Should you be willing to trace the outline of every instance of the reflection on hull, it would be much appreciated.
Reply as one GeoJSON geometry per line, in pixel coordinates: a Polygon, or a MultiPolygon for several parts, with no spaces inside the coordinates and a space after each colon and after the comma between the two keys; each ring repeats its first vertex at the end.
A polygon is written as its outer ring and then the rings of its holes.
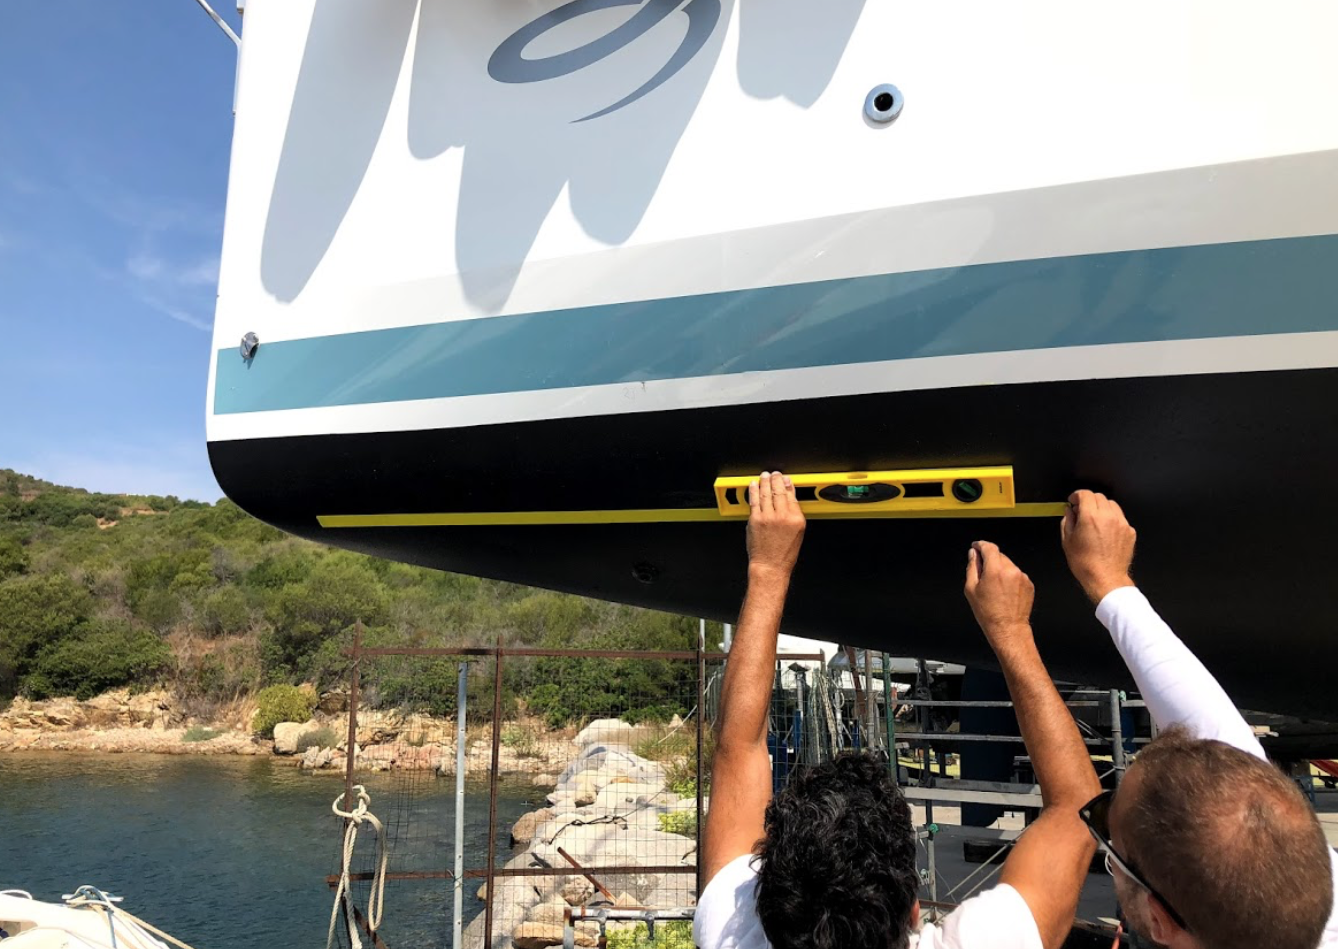
{"type": "MultiPolygon", "coordinates": [[[[1121,501],[1141,532],[1136,577],[1167,618],[1244,706],[1321,716],[1335,712],[1329,671],[1337,664],[1338,546],[1323,540],[1338,463],[1338,369],[978,387],[429,431],[212,442],[209,452],[227,494],[255,515],[300,535],[385,557],[727,621],[736,617],[745,575],[742,524],[729,522],[567,526],[322,529],[315,519],[323,514],[441,511],[468,511],[707,507],[714,478],[764,467],[811,471],[1013,464],[1020,502],[1059,500],[1077,485],[1106,490],[1121,501]],[[1259,668],[1261,641],[1280,667],[1259,668]]],[[[786,617],[787,632],[972,664],[992,662],[960,593],[965,550],[978,537],[996,540],[1030,573],[1038,588],[1035,624],[1042,652],[1057,678],[1108,683],[1124,669],[1065,567],[1053,518],[1002,520],[823,521],[811,524],[786,617]]]]}

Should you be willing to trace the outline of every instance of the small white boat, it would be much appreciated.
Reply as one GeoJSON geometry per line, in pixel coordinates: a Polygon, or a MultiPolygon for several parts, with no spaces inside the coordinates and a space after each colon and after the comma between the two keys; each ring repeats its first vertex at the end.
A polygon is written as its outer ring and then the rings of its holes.
{"type": "Polygon", "coordinates": [[[0,943],[7,949],[126,949],[169,949],[169,941],[179,947],[184,945],[117,906],[121,898],[110,896],[92,886],[81,886],[73,894],[62,896],[63,902],[56,903],[37,900],[24,890],[0,890],[0,943]]]}

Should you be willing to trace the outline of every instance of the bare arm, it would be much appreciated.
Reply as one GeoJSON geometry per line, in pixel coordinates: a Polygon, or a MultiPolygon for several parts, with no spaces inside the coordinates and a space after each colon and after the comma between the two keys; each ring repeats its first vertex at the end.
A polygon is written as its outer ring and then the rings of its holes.
{"type": "Polygon", "coordinates": [[[1109,632],[1159,727],[1182,724],[1196,737],[1220,740],[1263,759],[1263,748],[1221,685],[1153,609],[1150,603],[1134,585],[1130,574],[1137,535],[1117,503],[1096,492],[1078,491],[1070,497],[1070,509],[1063,522],[1063,544],[1070,568],[1095,606],[1097,617],[1109,632]]]}
{"type": "Polygon", "coordinates": [[[712,778],[711,801],[703,838],[703,879],[706,884],[729,862],[752,851],[764,834],[764,814],[771,797],[771,767],[765,738],[775,669],[776,644],[790,579],[800,549],[805,523],[790,480],[778,474],[763,474],[749,488],[751,510],[748,527],[749,571],[746,597],[724,675],[712,778]]]}
{"type": "Polygon", "coordinates": [[[1054,686],[1036,648],[1029,620],[1034,593],[1030,579],[991,543],[977,542],[969,553],[965,592],[975,615],[1000,662],[1013,701],[1023,739],[1030,756],[1044,802],[1042,813],[1015,844],[1001,872],[1000,880],[1016,889],[1031,910],[1046,949],[1057,949],[1065,940],[1075,915],[1079,894],[1096,847],[1077,811],[1101,791],[1087,750],[1073,719],[1054,686]]]}

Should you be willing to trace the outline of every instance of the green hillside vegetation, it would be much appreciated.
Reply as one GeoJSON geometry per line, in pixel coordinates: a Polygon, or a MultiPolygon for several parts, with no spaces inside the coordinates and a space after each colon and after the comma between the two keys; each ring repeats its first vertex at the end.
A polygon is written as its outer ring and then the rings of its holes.
{"type": "MultiPolygon", "coordinates": [[[[212,505],[166,497],[105,495],[52,485],[9,470],[0,470],[0,704],[19,694],[35,699],[64,695],[86,698],[120,686],[169,688],[200,713],[273,684],[312,682],[319,690],[340,686],[347,675],[352,628],[361,620],[368,645],[458,646],[495,644],[565,648],[692,649],[698,628],[692,619],[384,561],[299,540],[256,520],[227,500],[212,505]]],[[[557,726],[631,703],[633,718],[662,719],[687,712],[695,686],[695,662],[548,659],[508,662],[503,709],[512,714],[520,704],[557,726]]],[[[364,664],[368,698],[374,703],[450,714],[455,704],[456,661],[391,658],[364,664]]],[[[491,698],[491,680],[475,674],[470,687],[491,698]]],[[[473,704],[484,713],[491,701],[473,704]]]]}

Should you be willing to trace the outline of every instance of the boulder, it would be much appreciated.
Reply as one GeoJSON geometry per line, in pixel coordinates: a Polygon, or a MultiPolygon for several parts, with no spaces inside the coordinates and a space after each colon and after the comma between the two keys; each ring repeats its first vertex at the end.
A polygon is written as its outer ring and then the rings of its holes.
{"type": "Polygon", "coordinates": [[[530,922],[523,922],[515,929],[512,936],[512,941],[515,949],[547,949],[547,947],[561,945],[563,941],[564,927],[560,924],[553,924],[530,922]]]}
{"type": "Polygon", "coordinates": [[[318,699],[317,710],[326,715],[347,714],[349,707],[349,694],[347,690],[337,689],[322,693],[318,699]]]}
{"type": "MultiPolygon", "coordinates": [[[[405,729],[404,717],[396,711],[371,711],[364,709],[359,711],[357,727],[357,744],[364,746],[393,742],[401,736],[405,729]]],[[[341,733],[347,734],[347,720],[341,733]]]]}
{"type": "Polygon", "coordinates": [[[331,767],[335,754],[334,749],[313,747],[307,749],[301,760],[300,767],[306,770],[318,770],[331,767]]]}
{"type": "Polygon", "coordinates": [[[69,697],[34,702],[17,696],[3,715],[8,730],[63,731],[86,727],[86,716],[82,705],[69,697]]]}
{"type": "Polygon", "coordinates": [[[695,874],[685,873],[681,874],[661,874],[645,898],[645,905],[657,909],[665,909],[692,906],[696,903],[695,874]]]}
{"type": "Polygon", "coordinates": [[[90,728],[105,729],[121,727],[125,722],[129,696],[124,690],[114,690],[94,697],[84,703],[86,718],[85,726],[90,728]]]}
{"type": "Polygon", "coordinates": [[[597,794],[593,803],[595,807],[612,811],[619,810],[627,811],[641,805],[650,804],[660,804],[669,805],[675,801],[675,796],[661,785],[620,780],[615,780],[607,785],[597,794]]]}
{"type": "Polygon", "coordinates": [[[155,691],[136,695],[128,695],[122,713],[124,724],[133,727],[149,727],[155,730],[165,730],[170,726],[176,724],[182,717],[181,713],[174,709],[170,693],[155,691]]]}
{"type": "Polygon", "coordinates": [[[561,889],[561,896],[566,903],[572,906],[584,905],[595,893],[593,885],[583,877],[573,877],[568,879],[561,889]]]}
{"type": "Polygon", "coordinates": [[[557,784],[557,780],[556,776],[546,773],[534,774],[531,780],[531,784],[536,787],[551,787],[557,784]]]}
{"type": "Polygon", "coordinates": [[[576,806],[574,793],[554,791],[549,793],[545,798],[547,806],[560,812],[574,810],[576,806]]]}
{"type": "Polygon", "coordinates": [[[52,701],[38,713],[37,721],[39,728],[58,731],[71,730],[83,727],[86,723],[83,712],[73,700],[64,699],[52,700],[52,701]]]}
{"type": "Polygon", "coordinates": [[[582,748],[597,744],[604,745],[627,746],[631,744],[637,731],[634,726],[619,719],[597,719],[585,727],[573,740],[576,745],[582,748]]]}
{"type": "Polygon", "coordinates": [[[588,773],[584,773],[578,776],[575,783],[574,802],[577,808],[594,804],[600,788],[597,777],[588,773]]]}
{"type": "Polygon", "coordinates": [[[527,917],[527,921],[541,923],[555,924],[560,926],[565,924],[566,913],[570,911],[570,905],[563,901],[555,902],[541,902],[530,908],[527,917]]]}
{"type": "Polygon", "coordinates": [[[307,729],[307,725],[303,723],[287,722],[282,722],[274,726],[274,753],[281,755],[292,755],[296,753],[298,740],[307,729]]]}
{"type": "MultiPolygon", "coordinates": [[[[588,825],[568,828],[556,838],[554,848],[559,845],[583,866],[617,866],[635,867],[657,865],[679,865],[696,852],[697,842],[690,837],[648,828],[643,824],[620,823],[588,825]]],[[[613,883],[606,879],[600,878],[604,885],[616,891],[613,883]]]]}
{"type": "Polygon", "coordinates": [[[567,793],[574,790],[576,782],[581,776],[588,774],[598,790],[618,776],[624,776],[639,783],[664,784],[665,779],[663,766],[658,763],[641,757],[623,748],[598,744],[586,747],[568,765],[559,778],[555,794],[567,793]]]}
{"type": "MultiPolygon", "coordinates": [[[[566,913],[571,909],[566,903],[559,901],[538,903],[529,910],[526,922],[544,925],[566,926],[566,913]]],[[[599,923],[594,920],[580,920],[573,923],[576,939],[576,945],[592,947],[597,946],[599,934],[599,923]]]]}
{"type": "Polygon", "coordinates": [[[511,832],[511,844],[512,848],[528,846],[534,839],[536,831],[540,825],[553,818],[556,814],[550,809],[544,808],[539,810],[522,815],[513,826],[511,832]]]}
{"type": "Polygon", "coordinates": [[[535,844],[541,843],[552,844],[555,838],[569,825],[583,820],[582,815],[574,811],[564,811],[559,813],[555,813],[547,820],[536,827],[531,842],[535,844]]]}

